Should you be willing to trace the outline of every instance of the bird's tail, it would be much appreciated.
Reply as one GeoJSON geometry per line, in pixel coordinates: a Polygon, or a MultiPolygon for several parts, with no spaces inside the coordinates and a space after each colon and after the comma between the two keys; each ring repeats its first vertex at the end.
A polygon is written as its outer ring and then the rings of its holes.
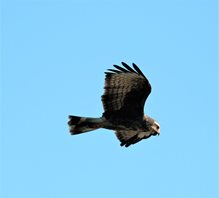
{"type": "Polygon", "coordinates": [[[103,122],[104,122],[103,118],[96,118],[84,117],[74,116],[70,115],[69,118],[69,122],[68,122],[70,133],[73,135],[80,134],[86,132],[87,132],[103,127],[103,122]]]}

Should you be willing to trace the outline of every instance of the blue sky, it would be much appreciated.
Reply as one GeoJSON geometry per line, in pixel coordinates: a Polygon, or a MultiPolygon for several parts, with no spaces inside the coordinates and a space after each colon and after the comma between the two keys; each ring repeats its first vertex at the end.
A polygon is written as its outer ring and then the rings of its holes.
{"type": "Polygon", "coordinates": [[[2,0],[1,5],[1,108],[1,198],[120,198],[146,198],[196,198],[217,197],[218,173],[217,96],[217,6],[214,0],[137,0],[133,1],[117,0],[14,0],[2,0]],[[68,114],[99,117],[103,110],[100,98],[103,92],[104,70],[123,61],[129,63],[135,62],[149,79],[153,88],[145,107],[145,113],[156,119],[161,124],[161,135],[143,141],[128,148],[122,148],[112,131],[101,130],[77,136],[70,136],[67,125],[68,114]]]}

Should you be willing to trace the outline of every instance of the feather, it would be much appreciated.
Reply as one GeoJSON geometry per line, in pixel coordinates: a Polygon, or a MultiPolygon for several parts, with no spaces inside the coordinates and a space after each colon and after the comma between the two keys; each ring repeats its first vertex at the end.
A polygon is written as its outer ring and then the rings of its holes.
{"type": "Polygon", "coordinates": [[[133,64],[132,64],[134,68],[138,73],[139,74],[145,78],[146,80],[146,78],[142,72],[134,62],[133,64]]]}
{"type": "Polygon", "coordinates": [[[113,72],[117,73],[121,73],[122,72],[114,69],[109,69],[107,70],[113,72]]]}
{"type": "Polygon", "coordinates": [[[135,73],[137,72],[130,67],[130,66],[123,62],[121,62],[123,66],[131,72],[135,73]]]}
{"type": "Polygon", "coordinates": [[[114,67],[121,71],[126,73],[129,72],[129,71],[117,65],[113,65],[114,67]]]}
{"type": "Polygon", "coordinates": [[[109,76],[115,73],[109,72],[103,72],[108,76],[109,76]]]}

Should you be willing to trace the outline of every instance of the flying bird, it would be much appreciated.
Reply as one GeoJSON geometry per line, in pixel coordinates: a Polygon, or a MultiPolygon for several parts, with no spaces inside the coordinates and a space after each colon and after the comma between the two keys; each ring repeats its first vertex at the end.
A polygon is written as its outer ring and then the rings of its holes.
{"type": "Polygon", "coordinates": [[[79,134],[91,131],[96,129],[103,128],[111,130],[114,130],[117,137],[121,143],[120,145],[127,147],[149,137],[159,135],[160,133],[160,125],[152,118],[147,115],[144,115],[144,108],[145,102],[151,92],[151,86],[148,80],[136,64],[133,63],[131,68],[127,63],[121,62],[122,66],[114,65],[115,69],[109,69],[105,74],[105,80],[104,93],[101,98],[102,100],[104,111],[101,117],[97,118],[74,116],[70,115],[68,124],[70,132],[73,135],[79,134]]]}

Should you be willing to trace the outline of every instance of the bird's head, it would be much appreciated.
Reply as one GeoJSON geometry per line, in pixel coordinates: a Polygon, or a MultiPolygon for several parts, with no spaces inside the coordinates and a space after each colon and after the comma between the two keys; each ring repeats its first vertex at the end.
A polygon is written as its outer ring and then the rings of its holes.
{"type": "Polygon", "coordinates": [[[156,135],[160,135],[160,126],[158,122],[157,122],[153,119],[148,116],[147,117],[145,114],[144,119],[146,122],[146,124],[149,129],[151,133],[151,135],[156,136],[156,135]]]}
{"type": "Polygon", "coordinates": [[[159,123],[158,123],[155,121],[154,121],[150,128],[150,130],[152,133],[152,135],[157,136],[155,135],[160,135],[160,127],[159,123]]]}

